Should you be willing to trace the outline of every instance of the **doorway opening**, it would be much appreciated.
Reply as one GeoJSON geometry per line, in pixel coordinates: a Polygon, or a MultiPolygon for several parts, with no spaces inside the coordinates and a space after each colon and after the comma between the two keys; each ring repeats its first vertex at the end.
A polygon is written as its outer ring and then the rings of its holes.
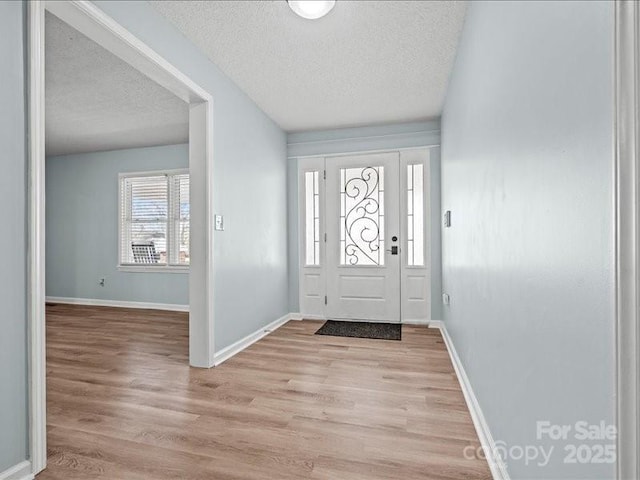
{"type": "Polygon", "coordinates": [[[300,314],[311,318],[373,321],[397,323],[426,323],[430,318],[431,303],[430,286],[430,225],[429,218],[430,150],[425,148],[396,151],[299,159],[300,247],[300,314]]]}
{"type": "MultiPolygon", "coordinates": [[[[29,87],[29,295],[28,305],[30,356],[29,368],[30,412],[30,456],[34,475],[46,467],[45,298],[45,57],[45,12],[50,13],[167,90],[188,104],[189,129],[188,168],[191,178],[189,189],[190,230],[189,253],[191,266],[188,273],[189,347],[189,362],[193,367],[213,367],[214,350],[213,333],[213,236],[212,211],[213,159],[212,154],[213,122],[213,97],[207,92],[93,4],[89,2],[58,1],[46,2],[36,0],[28,3],[29,87]]],[[[179,250],[176,258],[182,258],[179,250]]]]}

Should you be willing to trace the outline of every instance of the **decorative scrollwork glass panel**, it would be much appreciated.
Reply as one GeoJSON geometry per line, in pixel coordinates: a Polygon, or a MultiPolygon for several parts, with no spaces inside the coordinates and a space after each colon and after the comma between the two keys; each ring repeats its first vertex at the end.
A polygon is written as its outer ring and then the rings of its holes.
{"type": "Polygon", "coordinates": [[[384,265],[384,166],[375,167],[353,168],[340,169],[340,203],[341,207],[340,230],[340,265],[365,266],[384,265]]]}

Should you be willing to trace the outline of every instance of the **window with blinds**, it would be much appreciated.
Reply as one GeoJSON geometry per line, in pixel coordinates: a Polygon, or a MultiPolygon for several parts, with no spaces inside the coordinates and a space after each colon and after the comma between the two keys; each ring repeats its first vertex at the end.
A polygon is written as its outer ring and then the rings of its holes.
{"type": "Polygon", "coordinates": [[[143,174],[120,174],[120,266],[188,266],[190,261],[189,250],[189,232],[190,216],[189,193],[189,174],[185,171],[173,171],[169,172],[151,172],[143,174]]]}

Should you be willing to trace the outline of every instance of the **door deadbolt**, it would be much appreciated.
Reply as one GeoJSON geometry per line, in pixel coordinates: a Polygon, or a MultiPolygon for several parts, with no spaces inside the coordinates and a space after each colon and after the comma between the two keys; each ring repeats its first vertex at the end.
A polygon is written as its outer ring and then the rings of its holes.
{"type": "Polygon", "coordinates": [[[398,238],[397,236],[393,236],[392,239],[393,242],[395,242],[399,239],[398,238]]]}

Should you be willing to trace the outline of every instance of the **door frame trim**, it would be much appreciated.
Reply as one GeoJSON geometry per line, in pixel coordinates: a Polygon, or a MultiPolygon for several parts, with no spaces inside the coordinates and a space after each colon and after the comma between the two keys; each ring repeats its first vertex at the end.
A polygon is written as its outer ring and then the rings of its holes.
{"type": "MultiPolygon", "coordinates": [[[[313,170],[321,167],[308,167],[310,162],[322,160],[326,170],[326,159],[374,154],[400,153],[399,165],[402,170],[402,152],[426,150],[429,152],[429,160],[425,166],[426,170],[425,174],[427,179],[430,193],[430,187],[431,171],[433,159],[431,150],[440,147],[439,143],[426,145],[404,147],[354,151],[339,153],[292,156],[287,159],[296,161],[295,172],[297,189],[295,198],[297,202],[297,209],[296,220],[298,228],[298,235],[296,239],[298,247],[298,299],[299,311],[302,312],[304,290],[303,281],[305,265],[305,254],[304,231],[305,226],[304,193],[304,185],[301,180],[303,172],[313,170]]],[[[431,194],[426,197],[427,204],[425,211],[428,221],[426,227],[426,238],[427,246],[425,254],[425,265],[429,278],[429,300],[428,319],[402,318],[402,307],[401,309],[400,324],[412,324],[416,325],[427,324],[433,320],[432,289],[433,276],[431,230],[433,226],[433,210],[431,204],[431,194]]],[[[321,313],[308,314],[300,313],[304,318],[316,320],[327,320],[326,306],[321,313]]],[[[324,294],[326,294],[326,262],[323,262],[321,267],[312,267],[318,270],[322,270],[322,277],[324,281],[324,294]]],[[[321,250],[321,257],[324,261],[326,255],[326,245],[324,241],[321,250]]],[[[360,321],[362,320],[341,318],[342,321],[360,321]]],[[[321,234],[324,235],[325,231],[321,226],[321,234]]],[[[403,269],[401,263],[401,278],[402,280],[403,269]]],[[[367,320],[373,322],[377,320],[367,320]]],[[[324,193],[320,196],[325,197],[324,193]]],[[[402,200],[402,191],[400,195],[402,200]]],[[[377,322],[386,322],[381,320],[377,322]]]]}
{"type": "Polygon", "coordinates": [[[640,373],[640,313],[640,205],[640,161],[638,154],[640,137],[639,100],[640,63],[637,58],[640,53],[640,6],[633,0],[622,0],[614,4],[615,13],[614,126],[614,139],[615,251],[615,263],[616,373],[615,377],[617,400],[616,410],[617,436],[617,478],[623,480],[640,478],[640,466],[638,453],[640,432],[640,382],[638,377],[640,373]]]}
{"type": "Polygon", "coordinates": [[[45,10],[50,12],[176,95],[189,104],[189,169],[195,182],[191,191],[192,227],[200,232],[191,242],[192,254],[203,260],[189,269],[189,340],[190,365],[207,368],[214,365],[213,248],[213,96],[90,1],[84,0],[57,1],[33,0],[26,3],[27,7],[28,140],[28,200],[27,319],[28,327],[29,453],[34,476],[46,467],[46,405],[45,292],[45,10]]]}

